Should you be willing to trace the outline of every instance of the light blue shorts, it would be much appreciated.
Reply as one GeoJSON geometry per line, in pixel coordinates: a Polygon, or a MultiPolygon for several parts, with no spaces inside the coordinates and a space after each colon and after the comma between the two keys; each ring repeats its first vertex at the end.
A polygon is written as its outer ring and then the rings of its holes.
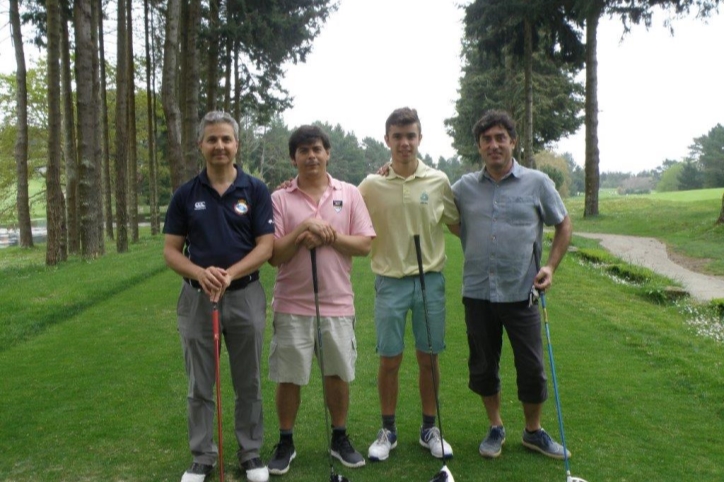
{"type": "Polygon", "coordinates": [[[419,277],[413,276],[394,278],[377,275],[375,281],[375,320],[377,339],[376,352],[382,356],[391,357],[399,355],[403,352],[406,321],[408,311],[412,312],[412,327],[416,350],[424,352],[431,352],[436,354],[444,350],[445,320],[445,280],[443,274],[438,272],[425,273],[425,292],[428,308],[428,319],[430,334],[428,338],[422,294],[419,277]]]}

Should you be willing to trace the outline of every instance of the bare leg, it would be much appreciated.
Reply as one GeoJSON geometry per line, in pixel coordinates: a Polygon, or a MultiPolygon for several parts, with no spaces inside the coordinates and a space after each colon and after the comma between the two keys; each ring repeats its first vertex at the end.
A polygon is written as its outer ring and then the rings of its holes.
{"type": "Polygon", "coordinates": [[[294,426],[295,421],[301,401],[300,386],[292,383],[278,383],[276,393],[276,406],[280,430],[292,430],[294,426]]]}
{"type": "Polygon", "coordinates": [[[387,357],[381,356],[378,374],[378,390],[382,415],[394,415],[395,413],[399,388],[398,380],[399,370],[402,361],[403,355],[401,354],[393,357],[387,357]]]}
{"type": "Polygon", "coordinates": [[[332,427],[345,427],[346,425],[349,402],[349,384],[337,376],[327,376],[325,379],[326,401],[331,417],[332,427]]]}
{"type": "Polygon", "coordinates": [[[436,354],[431,357],[429,353],[417,350],[416,352],[419,371],[419,389],[422,407],[422,414],[436,417],[437,411],[436,397],[437,388],[433,382],[432,370],[434,366],[435,374],[435,380],[439,384],[439,375],[438,358],[436,354]]]}

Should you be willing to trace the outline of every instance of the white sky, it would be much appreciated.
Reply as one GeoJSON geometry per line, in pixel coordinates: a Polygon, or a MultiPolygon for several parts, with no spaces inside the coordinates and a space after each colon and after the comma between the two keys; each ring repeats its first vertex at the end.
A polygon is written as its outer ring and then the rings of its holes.
{"type": "MultiPolygon", "coordinates": [[[[314,44],[306,63],[288,66],[284,86],[294,98],[294,107],[283,115],[290,127],[321,120],[355,133],[359,140],[368,136],[383,142],[385,118],[397,107],[408,106],[417,108],[423,127],[423,139],[420,150],[437,160],[439,156],[450,157],[455,154],[443,122],[453,115],[460,75],[460,47],[463,11],[456,6],[462,0],[340,0],[339,10],[331,15],[314,44]]],[[[663,25],[663,15],[657,16],[650,31],[639,25],[620,43],[622,29],[619,19],[602,19],[598,32],[599,90],[599,142],[601,171],[637,172],[658,167],[666,158],[678,160],[686,156],[693,139],[705,134],[718,123],[724,123],[724,15],[720,13],[706,23],[692,18],[676,20],[674,38],[663,25]]],[[[15,62],[7,20],[7,1],[0,2],[0,72],[14,72],[15,62]]],[[[577,134],[559,143],[557,151],[571,153],[578,164],[583,165],[585,148],[582,127],[577,134]]],[[[26,44],[28,64],[38,55],[38,50],[26,44]]]]}
{"type": "MultiPolygon", "coordinates": [[[[290,127],[319,120],[341,125],[345,130],[354,132],[360,140],[367,136],[383,141],[385,119],[394,108],[408,105],[417,109],[423,126],[423,139],[420,150],[437,160],[439,156],[449,157],[455,154],[443,122],[453,115],[460,74],[460,46],[463,11],[456,7],[457,0],[341,0],[340,9],[331,16],[314,44],[314,48],[306,63],[289,67],[284,85],[295,98],[295,106],[283,116],[290,127]]],[[[718,123],[724,123],[724,20],[720,14],[707,24],[691,18],[675,21],[675,38],[662,25],[664,16],[659,16],[649,31],[640,25],[620,43],[623,29],[619,20],[602,19],[598,32],[599,90],[599,142],[601,171],[637,172],[659,166],[667,158],[678,160],[687,155],[692,139],[705,134],[718,123]]],[[[560,142],[557,151],[571,153],[578,164],[584,165],[585,147],[582,127],[575,136],[560,142]]]]}

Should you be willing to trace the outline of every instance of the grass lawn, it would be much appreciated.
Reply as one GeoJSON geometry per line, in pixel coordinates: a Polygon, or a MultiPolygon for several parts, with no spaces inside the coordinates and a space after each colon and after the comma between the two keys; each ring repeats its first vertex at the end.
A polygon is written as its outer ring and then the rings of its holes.
{"type": "MultiPolygon", "coordinates": [[[[38,251],[8,250],[0,255],[2,321],[0,325],[0,375],[3,397],[0,426],[0,481],[177,481],[191,460],[186,441],[185,376],[174,314],[180,279],[162,264],[160,238],[145,237],[125,255],[110,254],[93,262],[73,261],[53,270],[37,266],[38,251]]],[[[563,261],[547,299],[551,331],[573,474],[591,481],[692,480],[722,480],[718,453],[724,426],[724,385],[721,378],[724,344],[697,335],[681,308],[647,303],[636,286],[618,283],[572,254],[563,261]]],[[[462,261],[459,243],[449,235],[447,268],[448,314],[447,351],[441,356],[441,409],[444,431],[456,454],[448,464],[457,481],[565,481],[563,464],[526,451],[519,442],[523,425],[509,346],[505,343],[503,363],[503,414],[509,436],[501,458],[492,461],[480,458],[476,449],[487,427],[480,399],[467,389],[467,344],[460,295],[462,261]]],[[[380,425],[376,383],[377,358],[374,352],[373,282],[368,259],[356,259],[353,279],[356,294],[358,351],[357,378],[352,384],[349,432],[357,448],[365,454],[380,425]]],[[[417,444],[420,415],[413,353],[408,349],[401,373],[398,412],[399,445],[388,461],[350,470],[336,463],[337,470],[354,482],[386,480],[428,481],[442,466],[417,444]]],[[[295,434],[298,455],[289,474],[274,480],[311,481],[329,480],[320,380],[316,366],[309,386],[305,388],[295,434]]],[[[227,481],[246,480],[235,468],[236,443],[233,436],[233,396],[225,358],[222,375],[227,481]]],[[[264,366],[264,403],[266,422],[265,459],[270,456],[278,431],[274,407],[274,385],[267,381],[264,366]]],[[[559,439],[552,387],[544,415],[544,426],[559,439]]],[[[273,282],[274,270],[266,265],[261,276],[269,296],[273,282]]],[[[269,322],[264,357],[268,357],[269,322]]]]}

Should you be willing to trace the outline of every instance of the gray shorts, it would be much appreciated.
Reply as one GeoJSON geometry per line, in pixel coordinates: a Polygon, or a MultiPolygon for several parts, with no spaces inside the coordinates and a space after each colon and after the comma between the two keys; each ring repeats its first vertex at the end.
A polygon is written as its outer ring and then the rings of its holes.
{"type": "MultiPolygon", "coordinates": [[[[291,383],[302,386],[309,383],[313,356],[318,355],[316,317],[295,315],[275,312],[273,322],[274,332],[271,342],[269,360],[269,379],[277,383],[291,383]]],[[[357,356],[356,341],[354,330],[355,318],[351,317],[320,317],[320,329],[322,338],[323,364],[325,376],[339,376],[344,382],[351,382],[355,376],[355,364],[357,356]]]]}

